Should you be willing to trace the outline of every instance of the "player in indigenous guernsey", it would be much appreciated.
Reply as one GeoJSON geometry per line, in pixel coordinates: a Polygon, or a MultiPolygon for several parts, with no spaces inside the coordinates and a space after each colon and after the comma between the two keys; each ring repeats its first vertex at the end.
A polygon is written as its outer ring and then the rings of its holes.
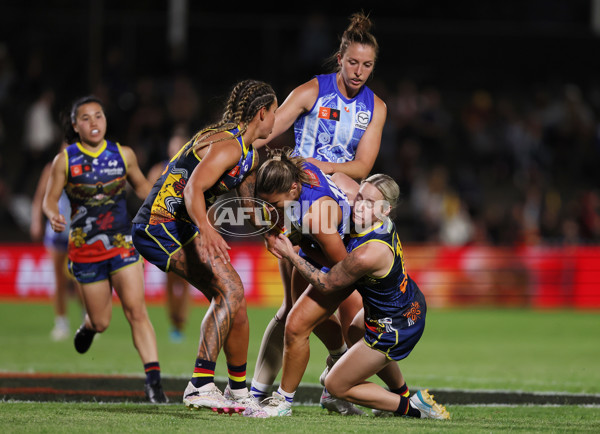
{"type": "Polygon", "coordinates": [[[221,121],[200,130],[172,158],[159,178],[133,220],[133,240],[136,247],[146,259],[165,272],[172,272],[182,277],[204,294],[211,303],[202,323],[199,343],[193,374],[184,392],[183,403],[194,410],[207,408],[223,413],[234,413],[256,404],[250,395],[246,385],[246,368],[249,339],[249,327],[242,281],[230,262],[228,251],[230,247],[210,223],[207,212],[219,196],[236,189],[240,197],[253,198],[258,156],[252,145],[256,139],[268,137],[272,129],[278,104],[275,93],[270,85],[256,80],[244,80],[235,85],[228,99],[221,121]],[[214,383],[216,360],[222,348],[227,361],[229,381],[223,394],[214,383]]]}
{"type": "MultiPolygon", "coordinates": [[[[343,33],[338,51],[330,60],[335,66],[335,72],[316,76],[293,90],[279,108],[273,132],[266,142],[270,143],[293,126],[295,141],[294,155],[302,156],[328,174],[342,173],[356,180],[364,179],[371,171],[378,154],[387,112],[386,104],[365,84],[373,73],[379,50],[377,40],[370,32],[372,21],[361,12],[351,15],[349,27],[343,33]]],[[[291,293],[303,290],[307,285],[300,276],[294,275],[288,261],[280,261],[279,265],[284,289],[283,303],[265,330],[252,384],[252,393],[259,398],[265,397],[277,376],[281,367],[284,325],[291,306],[291,293]],[[299,288],[292,289],[292,280],[299,288]]],[[[351,322],[362,305],[359,293],[354,293],[341,303],[338,313],[346,341],[351,322]]],[[[332,399],[325,389],[320,403],[328,409],[344,414],[360,414],[354,407],[332,399]]],[[[256,146],[262,146],[265,142],[259,141],[256,146]]]]}
{"type": "Polygon", "coordinates": [[[54,158],[49,181],[43,203],[43,209],[54,232],[65,231],[67,220],[58,207],[63,188],[70,200],[71,216],[68,247],[69,270],[80,285],[86,312],[84,322],[76,332],[74,342],[76,350],[80,353],[88,352],[96,333],[103,333],[110,324],[112,313],[112,288],[120,298],[127,319],[131,327],[133,342],[144,365],[146,379],[144,387],[147,399],[154,403],[168,402],[162,388],[155,333],[147,312],[144,295],[143,263],[132,243],[130,232],[130,222],[126,207],[125,188],[128,181],[141,199],[147,196],[151,186],[140,170],[135,154],[130,148],[105,139],[107,122],[101,101],[93,96],[78,99],[72,106],[66,134],[69,145],[54,158]]]}
{"type": "MultiPolygon", "coordinates": [[[[273,246],[274,253],[291,261],[296,268],[313,286],[316,291],[326,296],[347,291],[348,286],[356,287],[363,299],[363,308],[354,318],[354,325],[363,329],[363,336],[354,337],[355,344],[336,363],[324,379],[325,386],[332,395],[357,404],[398,416],[421,418],[450,419],[450,415],[444,407],[436,402],[426,390],[420,390],[411,397],[407,386],[396,362],[407,357],[420,339],[424,330],[427,308],[425,298],[415,282],[410,278],[405,265],[403,249],[394,224],[389,216],[399,197],[399,188],[393,179],[386,175],[378,174],[369,177],[361,184],[354,201],[352,216],[352,229],[346,240],[347,256],[325,273],[298,255],[287,238],[280,235],[273,246]],[[387,383],[389,390],[367,380],[377,373],[387,383]]],[[[285,399],[274,399],[263,411],[270,416],[277,416],[282,414],[286,406],[285,399]]]]}

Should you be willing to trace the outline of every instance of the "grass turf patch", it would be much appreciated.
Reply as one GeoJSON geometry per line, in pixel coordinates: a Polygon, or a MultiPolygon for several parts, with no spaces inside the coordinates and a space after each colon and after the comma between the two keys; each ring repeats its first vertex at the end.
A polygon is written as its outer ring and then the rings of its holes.
{"type": "Polygon", "coordinates": [[[294,406],[292,417],[264,419],[250,419],[237,415],[231,416],[221,415],[208,411],[190,411],[182,405],[119,404],[63,403],[28,403],[2,402],[0,406],[0,424],[4,432],[79,432],[193,432],[197,431],[214,433],[229,432],[263,433],[267,432],[328,433],[341,431],[348,433],[375,432],[379,433],[416,432],[444,432],[451,431],[464,433],[477,432],[520,431],[529,433],[540,432],[598,432],[600,428],[600,408],[572,406],[554,407],[529,406],[517,407],[474,407],[452,406],[448,408],[453,418],[447,421],[425,420],[406,418],[376,418],[371,416],[355,417],[345,417],[335,414],[328,414],[317,406],[294,406]]]}

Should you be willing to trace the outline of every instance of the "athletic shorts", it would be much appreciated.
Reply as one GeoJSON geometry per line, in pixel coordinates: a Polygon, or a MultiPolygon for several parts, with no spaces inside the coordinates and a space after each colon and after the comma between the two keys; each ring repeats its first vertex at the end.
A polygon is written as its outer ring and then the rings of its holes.
{"type": "Polygon", "coordinates": [[[52,228],[50,223],[48,220],[46,227],[43,242],[45,247],[51,249],[67,253],[68,248],[69,236],[69,228],[67,227],[64,231],[60,232],[55,232],[52,228]]]}
{"type": "Polygon", "coordinates": [[[425,325],[426,310],[427,310],[425,299],[421,291],[417,289],[414,300],[408,306],[394,314],[372,318],[365,317],[365,335],[363,339],[368,346],[385,354],[388,359],[398,361],[407,357],[420,339],[423,333],[425,325]]]}
{"type": "Polygon", "coordinates": [[[198,228],[192,224],[180,221],[172,221],[155,225],[145,224],[133,224],[132,229],[132,239],[135,246],[139,253],[147,260],[166,273],[169,270],[171,257],[185,245],[192,241],[198,233],[198,228]]]}
{"type": "Polygon", "coordinates": [[[132,247],[128,256],[120,254],[108,259],[96,262],[87,263],[68,261],[68,267],[69,271],[79,283],[88,284],[109,279],[109,277],[125,267],[138,263],[141,259],[139,253],[132,247]]]}

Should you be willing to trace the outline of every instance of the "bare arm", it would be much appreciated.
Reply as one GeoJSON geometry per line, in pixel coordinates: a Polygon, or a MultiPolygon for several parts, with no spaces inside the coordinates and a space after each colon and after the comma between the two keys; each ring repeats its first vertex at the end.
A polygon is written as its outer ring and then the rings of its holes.
{"type": "Polygon", "coordinates": [[[143,200],[149,195],[152,185],[144,175],[139,167],[135,153],[130,147],[125,146],[121,146],[121,150],[127,166],[127,178],[138,197],[143,200]]]}
{"type": "Polygon", "coordinates": [[[42,208],[42,205],[46,189],[53,165],[49,162],[44,168],[39,179],[32,202],[30,233],[31,239],[38,242],[43,237],[44,231],[44,216],[42,208]]]}
{"type": "Polygon", "coordinates": [[[258,229],[263,227],[262,221],[259,217],[262,210],[257,204],[255,198],[256,178],[257,174],[256,170],[252,170],[236,188],[240,201],[240,205],[242,208],[251,224],[258,229]]]}
{"type": "Polygon", "coordinates": [[[238,143],[235,139],[221,142],[211,145],[208,151],[193,171],[183,191],[183,196],[188,214],[199,229],[200,245],[198,253],[203,263],[220,256],[227,263],[230,259],[228,252],[230,248],[224,240],[211,225],[207,217],[207,210],[204,193],[214,185],[223,174],[233,168],[241,156],[241,151],[238,143]]]}
{"type": "Polygon", "coordinates": [[[377,266],[373,263],[377,260],[367,249],[363,248],[355,250],[350,253],[340,262],[334,265],[328,273],[324,273],[296,254],[290,241],[285,237],[280,234],[275,243],[274,250],[279,256],[290,260],[292,264],[301,274],[305,279],[321,292],[327,294],[343,290],[351,286],[364,275],[369,273],[377,266]]]}
{"type": "Polygon", "coordinates": [[[289,129],[298,117],[312,108],[317,98],[319,89],[318,84],[318,80],[315,78],[295,88],[277,110],[273,130],[267,139],[257,140],[252,145],[257,149],[269,143],[289,129]]]}
{"type": "Polygon", "coordinates": [[[64,152],[60,152],[53,160],[47,186],[42,205],[44,213],[50,222],[52,229],[56,232],[61,232],[65,230],[66,224],[66,220],[64,216],[60,214],[59,205],[59,200],[66,183],[66,160],[64,152]]]}
{"type": "Polygon", "coordinates": [[[343,163],[338,163],[324,162],[311,158],[307,160],[316,165],[327,174],[330,174],[338,172],[343,173],[356,180],[361,180],[367,177],[372,169],[378,155],[384,126],[387,115],[387,108],[384,102],[376,96],[373,116],[358,145],[354,160],[343,163]]]}

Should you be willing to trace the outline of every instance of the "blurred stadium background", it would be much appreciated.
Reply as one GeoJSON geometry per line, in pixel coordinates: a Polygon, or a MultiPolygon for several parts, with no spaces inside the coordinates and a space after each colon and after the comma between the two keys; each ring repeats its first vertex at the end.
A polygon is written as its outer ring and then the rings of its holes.
{"type": "MultiPolygon", "coordinates": [[[[178,127],[190,133],[212,120],[233,83],[248,76],[272,83],[281,103],[292,88],[325,70],[322,62],[333,53],[350,14],[361,9],[370,13],[381,50],[371,87],[388,105],[388,120],[374,172],[389,173],[400,183],[404,198],[395,218],[405,247],[407,268],[435,306],[496,306],[600,308],[600,198],[598,170],[600,159],[600,8],[599,0],[485,0],[316,3],[304,2],[292,8],[267,8],[252,2],[234,6],[189,0],[133,1],[8,0],[0,3],[0,297],[6,299],[48,299],[53,291],[51,266],[41,245],[30,240],[31,198],[43,166],[54,156],[60,143],[59,114],[78,96],[94,93],[105,101],[109,126],[108,136],[135,149],[143,171],[165,158],[167,141],[178,127]]],[[[245,281],[249,303],[272,306],[278,304],[281,294],[276,263],[257,240],[231,238],[233,262],[245,281]]],[[[162,301],[162,274],[148,266],[146,278],[149,300],[162,301]]],[[[276,141],[277,145],[294,145],[291,135],[276,141]]],[[[139,204],[132,197],[131,208],[133,213],[139,204]]]]}

